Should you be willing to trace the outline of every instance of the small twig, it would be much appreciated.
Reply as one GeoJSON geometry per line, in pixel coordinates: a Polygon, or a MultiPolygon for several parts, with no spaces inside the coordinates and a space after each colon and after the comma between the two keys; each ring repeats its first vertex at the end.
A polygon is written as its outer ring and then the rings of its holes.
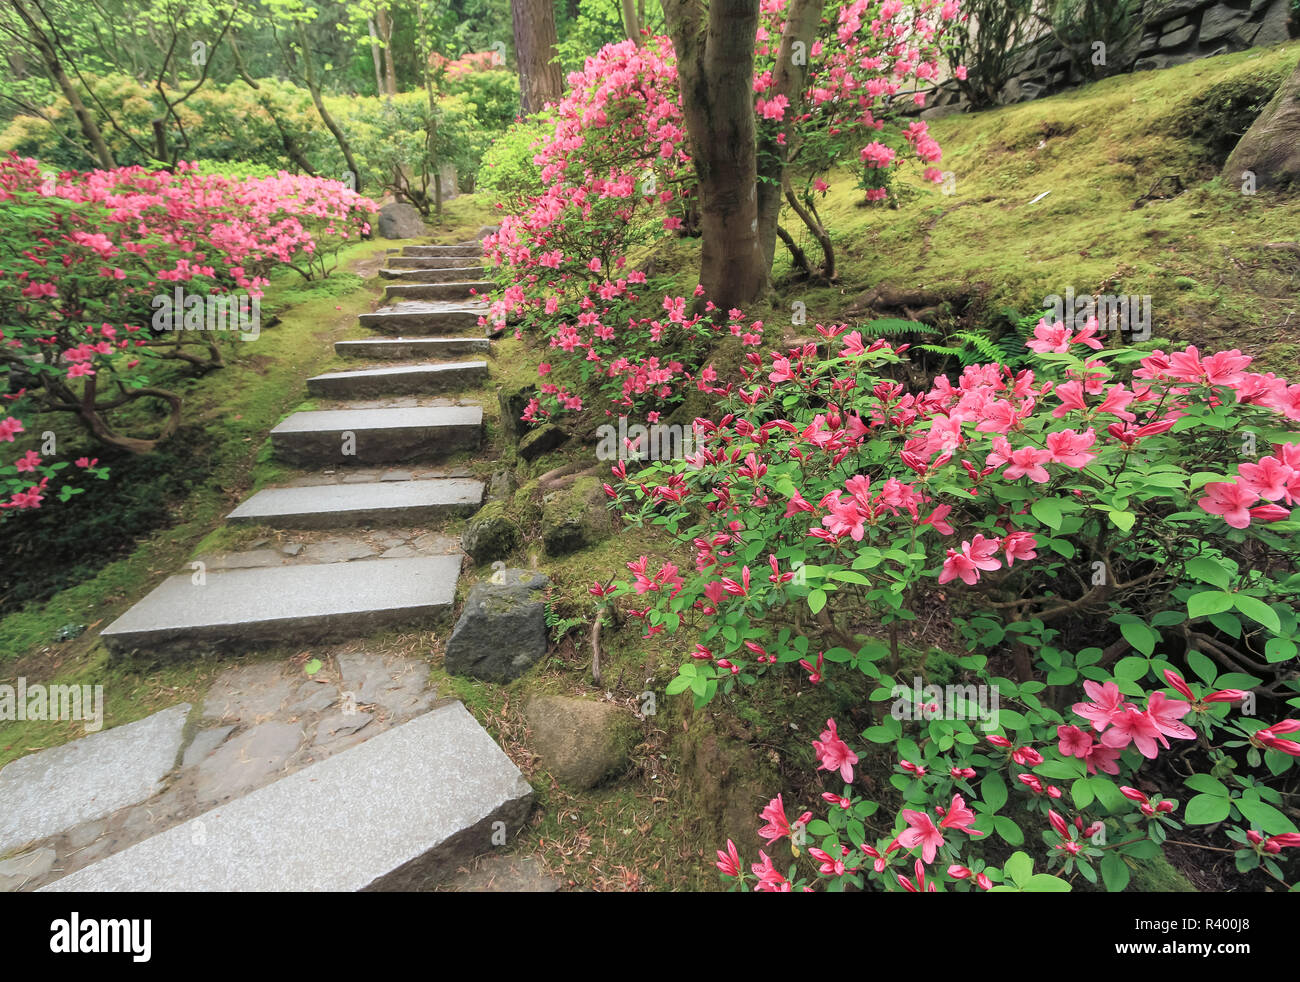
{"type": "Polygon", "coordinates": [[[601,684],[599,639],[603,620],[604,610],[603,605],[596,615],[592,633],[592,671],[594,680],[597,685],[601,684]]]}

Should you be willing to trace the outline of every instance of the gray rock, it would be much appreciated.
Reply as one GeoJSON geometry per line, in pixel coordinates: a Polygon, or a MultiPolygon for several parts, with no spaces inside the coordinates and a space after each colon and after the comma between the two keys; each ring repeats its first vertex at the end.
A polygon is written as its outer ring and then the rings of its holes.
{"type": "Polygon", "coordinates": [[[520,569],[509,569],[494,574],[493,581],[480,582],[474,585],[446,646],[445,668],[448,672],[494,682],[510,681],[527,671],[547,650],[545,607],[540,591],[551,582],[542,574],[520,569]]]}
{"type": "Polygon", "coordinates": [[[540,755],[543,766],[564,786],[574,790],[586,790],[625,770],[637,735],[636,721],[627,711],[608,703],[558,696],[546,696],[531,700],[525,711],[529,726],[531,747],[540,755]]]}
{"type": "Polygon", "coordinates": [[[158,792],[174,765],[191,705],[183,703],[129,724],[98,732],[58,747],[40,751],[15,760],[0,770],[0,854],[143,801],[158,792]]]}
{"type": "Polygon", "coordinates": [[[235,728],[233,724],[205,730],[198,732],[185,751],[182,761],[182,767],[189,767],[198,764],[217,748],[230,734],[235,728]]]}
{"type": "Polygon", "coordinates": [[[300,686],[297,695],[297,701],[289,707],[289,711],[296,715],[306,713],[322,712],[337,702],[339,697],[339,690],[333,685],[309,681],[300,686]]]}
{"type": "Polygon", "coordinates": [[[46,847],[16,856],[0,863],[0,892],[10,892],[20,890],[26,883],[44,876],[52,869],[57,858],[56,850],[46,847]]]}
{"type": "Polygon", "coordinates": [[[321,720],[317,727],[314,745],[319,746],[324,745],[338,738],[353,734],[365,727],[372,722],[372,717],[366,712],[353,712],[351,713],[339,713],[321,720]]]}
{"type": "Polygon", "coordinates": [[[336,891],[427,889],[475,855],[493,849],[495,832],[518,833],[532,805],[532,791],[519,771],[461,704],[453,702],[332,756],[195,819],[183,823],[46,886],[45,892],[222,891],[336,891]]]}
{"type": "Polygon", "coordinates": [[[315,397],[341,399],[365,398],[383,395],[421,394],[473,387],[487,378],[487,365],[482,360],[436,364],[423,364],[332,372],[311,377],[307,381],[308,394],[315,397]]]}
{"type": "Polygon", "coordinates": [[[393,202],[382,207],[378,214],[378,233],[382,238],[394,239],[417,238],[428,234],[428,230],[418,210],[408,203],[393,202]]]}
{"type": "Polygon", "coordinates": [[[103,835],[107,828],[107,822],[103,820],[97,820],[76,826],[67,832],[68,844],[72,850],[82,850],[98,839],[103,835]]]}
{"type": "Polygon", "coordinates": [[[375,555],[375,550],[365,542],[347,539],[332,539],[308,544],[304,550],[304,555],[315,561],[325,563],[335,563],[368,558],[375,555]]]}
{"type": "Polygon", "coordinates": [[[436,693],[428,687],[428,666],[424,661],[416,659],[398,659],[386,661],[381,656],[363,653],[338,656],[345,690],[351,692],[355,704],[376,706],[385,714],[397,716],[409,715],[426,710],[436,697],[436,693]]]}
{"type": "Polygon", "coordinates": [[[284,554],[293,557],[298,555],[302,552],[303,548],[302,544],[298,543],[294,543],[283,546],[281,550],[284,554]]]}
{"type": "Polygon", "coordinates": [[[209,689],[204,701],[203,716],[207,719],[229,720],[243,726],[252,726],[278,713],[293,691],[291,682],[283,677],[281,662],[262,661],[233,667],[222,673],[209,689]]]}
{"type": "Polygon", "coordinates": [[[1237,27],[1250,18],[1249,10],[1240,10],[1221,5],[1217,5],[1207,10],[1201,21],[1199,33],[1200,44],[1209,44],[1228,36],[1237,27]]]}
{"type": "Polygon", "coordinates": [[[289,758],[302,742],[303,732],[298,726],[279,722],[267,722],[232,738],[199,764],[196,791],[198,802],[206,804],[214,804],[249,791],[266,783],[286,767],[289,758]]]}
{"type": "Polygon", "coordinates": [[[559,891],[560,884],[558,880],[545,873],[539,860],[528,855],[485,856],[474,869],[462,872],[445,887],[453,892],[518,893],[550,893],[559,891]]]}
{"type": "Polygon", "coordinates": [[[407,470],[390,470],[384,472],[380,479],[384,482],[410,481],[414,478],[412,472],[407,470]]]}
{"type": "Polygon", "coordinates": [[[1191,39],[1196,32],[1195,24],[1187,26],[1162,34],[1158,46],[1160,50],[1169,50],[1179,47],[1191,39]]]}

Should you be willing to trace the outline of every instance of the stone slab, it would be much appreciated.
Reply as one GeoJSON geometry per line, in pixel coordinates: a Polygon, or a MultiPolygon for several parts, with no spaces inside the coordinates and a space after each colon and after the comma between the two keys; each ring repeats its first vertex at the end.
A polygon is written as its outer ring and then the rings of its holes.
{"type": "Polygon", "coordinates": [[[479,318],[487,315],[489,305],[466,300],[449,302],[409,300],[391,304],[370,313],[361,314],[358,319],[361,327],[382,332],[427,335],[472,331],[480,331],[479,318]]]}
{"type": "Polygon", "coordinates": [[[419,337],[415,338],[397,337],[393,338],[373,338],[335,342],[335,353],[340,356],[385,359],[411,357],[444,357],[468,354],[487,353],[491,347],[487,338],[459,337],[419,337]]]}
{"type": "Polygon", "coordinates": [[[195,585],[188,573],[169,578],[100,633],[111,652],[197,642],[268,641],[299,641],[369,633],[379,627],[414,621],[446,609],[453,602],[460,565],[458,556],[434,556],[420,558],[287,566],[275,568],[209,573],[203,586],[195,585]]]}
{"type": "Polygon", "coordinates": [[[452,256],[420,256],[402,255],[390,256],[387,260],[387,269],[439,269],[472,267],[478,263],[478,253],[471,256],[462,255],[452,256]]]}
{"type": "Polygon", "coordinates": [[[387,394],[422,394],[467,387],[483,382],[487,375],[487,364],[483,361],[468,361],[458,363],[422,364],[324,373],[307,379],[308,395],[332,398],[368,397],[387,394]]]}
{"type": "Polygon", "coordinates": [[[270,438],[277,457],[289,463],[307,466],[390,464],[478,447],[482,433],[482,408],[477,406],[416,407],[402,408],[347,409],[295,412],[271,430],[270,438]],[[350,446],[344,439],[345,432],[353,434],[354,442],[350,446]]]}
{"type": "Polygon", "coordinates": [[[442,283],[483,280],[484,266],[463,266],[461,267],[443,267],[434,269],[422,268],[381,268],[380,273],[382,278],[404,283],[442,283]]]}
{"type": "Polygon", "coordinates": [[[476,280],[445,283],[391,283],[385,286],[384,300],[435,300],[474,299],[496,289],[496,284],[491,281],[476,280]]]}
{"type": "Polygon", "coordinates": [[[493,848],[493,822],[504,822],[507,836],[517,833],[532,806],[532,791],[521,773],[459,701],[443,706],[43,887],[46,892],[235,891],[242,892],[404,890],[429,888],[467,858],[493,848]]]}
{"type": "Polygon", "coordinates": [[[385,480],[379,481],[263,489],[226,516],[230,522],[300,529],[319,529],[385,523],[393,524],[416,523],[445,514],[466,514],[477,508],[482,499],[483,487],[479,482],[460,480],[385,480]]]}
{"type": "Polygon", "coordinates": [[[465,244],[451,245],[409,245],[402,248],[401,256],[410,257],[457,257],[478,256],[482,254],[482,245],[478,242],[465,244]]]}
{"type": "Polygon", "coordinates": [[[19,758],[0,770],[0,856],[24,844],[103,817],[153,796],[161,789],[163,779],[173,770],[182,740],[182,731],[192,706],[184,702],[138,721],[95,733],[66,744],[19,758]]]}

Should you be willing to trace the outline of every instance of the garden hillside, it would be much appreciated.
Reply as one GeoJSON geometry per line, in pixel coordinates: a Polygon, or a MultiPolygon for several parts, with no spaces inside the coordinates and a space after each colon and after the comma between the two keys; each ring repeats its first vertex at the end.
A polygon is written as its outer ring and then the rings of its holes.
{"type": "Polygon", "coordinates": [[[693,0],[658,5],[456,0],[435,17],[426,4],[284,0],[163,10],[177,51],[222,32],[208,62],[176,63],[133,41],[116,57],[54,0],[45,26],[0,0],[0,31],[25,42],[26,74],[7,83],[0,163],[0,888],[151,883],[276,889],[471,888],[497,879],[529,889],[916,892],[1297,891],[1300,885],[1300,170],[1293,143],[1243,157],[1259,134],[1300,133],[1300,40],[1101,78],[1022,104],[925,108],[943,76],[997,103],[970,31],[1043,12],[1062,38],[1142,34],[1137,2],[693,0]],[[118,780],[103,811],[12,803],[59,795],[36,784],[106,738],[141,741],[139,797],[118,780]],[[103,686],[101,734],[74,719],[4,713],[16,686],[103,686]],[[206,818],[211,848],[190,851],[192,823],[206,818]],[[52,70],[55,33],[76,77],[52,70]],[[303,864],[301,829],[322,834],[303,864]],[[173,842],[193,861],[164,862],[173,842]]]}
{"type": "MultiPolygon", "coordinates": [[[[996,339],[1015,327],[1014,317],[1042,315],[1044,297],[1086,293],[1151,296],[1153,334],[1206,347],[1244,348],[1284,375],[1300,363],[1292,312],[1300,267],[1294,245],[1300,228],[1300,199],[1293,195],[1242,194],[1242,177],[1219,178],[1226,157],[1300,58],[1300,48],[1293,44],[1220,56],[1169,69],[1121,75],[1047,99],[937,119],[929,130],[945,151],[940,166],[951,182],[937,186],[907,174],[898,201],[888,208],[864,208],[853,170],[837,169],[817,207],[840,254],[840,281],[832,289],[798,282],[778,248],[778,296],[771,319],[791,336],[812,333],[789,324],[791,303],[805,302],[807,324],[871,316],[921,320],[946,333],[937,343],[963,348],[955,332],[980,328],[996,339]]],[[[665,259],[690,271],[689,258],[665,259]]]]}

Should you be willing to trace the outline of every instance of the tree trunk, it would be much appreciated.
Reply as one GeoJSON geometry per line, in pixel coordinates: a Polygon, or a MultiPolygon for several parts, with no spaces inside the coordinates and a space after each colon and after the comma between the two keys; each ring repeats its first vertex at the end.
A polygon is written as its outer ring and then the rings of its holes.
{"type": "Polygon", "coordinates": [[[773,86],[768,96],[783,95],[789,100],[781,131],[787,135],[784,147],[777,142],[775,133],[761,140],[758,151],[758,173],[760,179],[757,186],[759,231],[765,266],[769,273],[773,264],[783,189],[783,173],[793,146],[794,127],[791,122],[801,114],[813,41],[820,20],[822,7],[818,0],[792,0],[787,9],[787,18],[773,74],[773,86]]]}
{"type": "Polygon", "coordinates": [[[712,0],[706,12],[701,0],[663,0],[664,13],[677,55],[682,104],[698,180],[701,220],[702,244],[699,282],[705,292],[699,303],[710,301],[723,310],[746,306],[766,291],[767,273],[759,231],[757,197],[757,162],[752,88],[754,47],[760,0],[712,0]]]}
{"type": "Polygon", "coordinates": [[[319,84],[316,75],[304,25],[300,22],[297,27],[299,39],[302,47],[304,73],[313,102],[323,122],[334,137],[344,157],[347,167],[353,178],[353,189],[360,192],[362,185],[362,178],[346,136],[328,111],[323,101],[319,84]]]}
{"type": "Polygon", "coordinates": [[[641,24],[636,5],[636,0],[621,0],[622,17],[625,31],[629,39],[634,41],[639,47],[642,43],[641,24]]]}
{"type": "Polygon", "coordinates": [[[380,8],[377,12],[377,19],[380,35],[384,41],[383,52],[383,57],[385,77],[385,94],[391,97],[395,95],[397,90],[396,85],[392,45],[393,24],[386,8],[380,8]]]}
{"type": "Polygon", "coordinates": [[[376,82],[376,95],[381,98],[384,94],[384,84],[381,52],[374,18],[368,18],[367,24],[370,41],[370,46],[376,82]]]}
{"type": "Polygon", "coordinates": [[[52,81],[56,84],[74,112],[82,132],[95,156],[103,169],[115,169],[116,163],[94,116],[86,106],[75,86],[62,67],[53,39],[46,34],[27,10],[22,0],[12,0],[11,6],[31,31],[31,41],[36,48],[52,81]]]}
{"type": "Polygon", "coordinates": [[[557,36],[551,0],[511,0],[513,31],[519,72],[522,110],[525,115],[540,111],[546,104],[557,102],[563,94],[564,88],[562,73],[556,58],[557,36]]]}

